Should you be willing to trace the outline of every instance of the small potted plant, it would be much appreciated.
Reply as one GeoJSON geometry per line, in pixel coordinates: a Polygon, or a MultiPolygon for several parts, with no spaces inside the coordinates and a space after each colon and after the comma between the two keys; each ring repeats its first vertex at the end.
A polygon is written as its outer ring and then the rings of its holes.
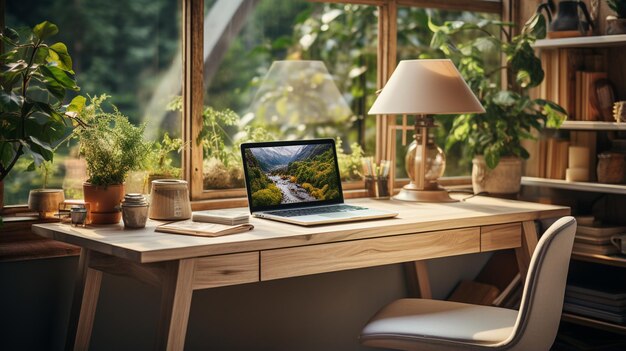
{"type": "Polygon", "coordinates": [[[54,214],[59,208],[59,204],[65,201],[65,198],[63,189],[49,189],[47,188],[49,177],[53,172],[53,163],[50,161],[46,161],[41,164],[38,171],[41,173],[43,179],[42,188],[30,190],[28,200],[28,206],[30,210],[38,212],[40,218],[52,218],[54,214]]]}
{"type": "MultiPolygon", "coordinates": [[[[13,168],[18,160],[23,156],[32,160],[28,170],[34,170],[48,160],[52,162],[55,148],[71,135],[73,127],[79,122],[70,112],[78,111],[84,103],[84,97],[76,96],[69,105],[63,105],[67,91],[79,91],[72,68],[72,61],[65,44],[58,42],[50,45],[47,40],[58,33],[58,27],[52,23],[45,21],[36,25],[27,33],[20,36],[17,31],[5,27],[0,34],[0,38],[6,47],[0,59],[0,194],[2,194],[3,181],[13,168]]],[[[0,211],[3,206],[3,200],[0,196],[0,211]]]]}
{"type": "Polygon", "coordinates": [[[440,50],[444,55],[452,59],[486,110],[484,114],[463,114],[454,119],[451,131],[447,141],[447,149],[457,143],[463,143],[463,149],[467,156],[473,157],[472,180],[475,193],[487,192],[497,194],[507,194],[516,193],[520,190],[522,159],[529,158],[529,153],[522,145],[523,139],[534,139],[533,131],[539,131],[546,127],[558,128],[566,116],[566,111],[556,103],[542,99],[529,98],[528,90],[539,85],[545,76],[540,59],[536,56],[531,44],[538,38],[545,38],[546,30],[545,18],[536,14],[525,25],[520,35],[504,40],[488,31],[487,26],[494,25],[507,35],[506,26],[511,25],[500,22],[483,21],[478,24],[458,22],[446,22],[441,27],[431,23],[431,28],[434,32],[431,46],[440,50]],[[499,59],[503,53],[505,62],[492,64],[496,68],[490,68],[486,53],[495,50],[499,59]],[[455,41],[455,36],[467,31],[478,33],[473,39],[457,45],[455,41]],[[507,78],[507,86],[503,88],[499,81],[503,70],[507,78]]]}
{"type": "Polygon", "coordinates": [[[606,28],[606,34],[610,35],[617,34],[626,34],[626,0],[607,0],[607,3],[610,9],[615,12],[616,15],[609,15],[606,19],[607,23],[606,28]]]}
{"type": "Polygon", "coordinates": [[[127,117],[120,112],[115,106],[111,105],[112,112],[106,112],[102,105],[108,97],[107,94],[90,98],[90,102],[79,114],[80,118],[87,124],[83,127],[77,128],[75,132],[78,137],[80,154],[85,160],[87,165],[88,179],[83,185],[85,202],[90,203],[91,219],[93,224],[107,224],[118,223],[121,218],[119,206],[124,197],[124,181],[129,172],[141,168],[150,152],[152,145],[144,140],[143,135],[145,124],[138,127],[130,123],[127,117]]]}

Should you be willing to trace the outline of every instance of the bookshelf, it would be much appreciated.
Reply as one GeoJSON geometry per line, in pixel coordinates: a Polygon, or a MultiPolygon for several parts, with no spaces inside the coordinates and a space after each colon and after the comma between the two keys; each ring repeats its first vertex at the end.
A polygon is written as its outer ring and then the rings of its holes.
{"type": "Polygon", "coordinates": [[[535,186],[559,189],[592,192],[599,192],[609,194],[615,194],[626,195],[626,184],[623,185],[619,184],[610,184],[590,182],[575,182],[558,179],[551,179],[545,178],[524,176],[522,179],[522,185],[529,186],[535,186]]]}
{"type": "MultiPolygon", "coordinates": [[[[626,54],[626,35],[596,36],[539,40],[533,46],[539,53],[546,76],[545,83],[536,90],[536,96],[557,102],[569,111],[571,119],[563,123],[559,130],[548,131],[531,152],[531,160],[526,165],[527,174],[521,178],[529,199],[539,199],[549,194],[551,201],[570,204],[576,214],[592,214],[607,223],[625,224],[626,212],[622,204],[626,204],[626,184],[609,184],[596,181],[596,165],[599,160],[597,154],[618,149],[619,144],[613,141],[626,139],[626,122],[617,122],[604,110],[597,109],[599,98],[597,81],[608,78],[611,82],[615,101],[626,101],[626,70],[622,61],[626,54]],[[589,181],[566,181],[561,175],[560,166],[554,171],[554,164],[569,156],[548,144],[568,141],[570,146],[588,147],[588,165],[589,181]],[[604,217],[593,206],[599,198],[608,201],[611,214],[604,217]],[[559,189],[570,191],[552,191],[559,189]]],[[[586,271],[612,269],[617,270],[618,279],[626,279],[626,256],[573,251],[572,256],[572,265],[577,265],[580,269],[569,273],[587,282],[586,271]]],[[[601,319],[597,316],[564,312],[561,319],[566,322],[626,335],[626,326],[601,319]]]]}
{"type": "Polygon", "coordinates": [[[539,49],[577,48],[594,48],[598,47],[600,48],[614,46],[620,46],[626,44],[626,34],[620,35],[608,35],[592,36],[568,38],[548,39],[537,40],[533,46],[534,48],[539,49]]]}
{"type": "Polygon", "coordinates": [[[618,333],[622,334],[626,334],[626,326],[618,324],[603,321],[591,318],[585,317],[570,313],[562,313],[562,320],[568,322],[591,327],[601,329],[618,333]]]}
{"type": "Polygon", "coordinates": [[[610,255],[592,254],[584,252],[578,252],[574,251],[572,254],[572,259],[588,262],[604,264],[613,266],[626,268],[626,256],[610,255]]]}
{"type": "Polygon", "coordinates": [[[569,130],[594,131],[626,131],[626,122],[614,122],[592,121],[566,121],[561,125],[560,129],[569,130]]]}

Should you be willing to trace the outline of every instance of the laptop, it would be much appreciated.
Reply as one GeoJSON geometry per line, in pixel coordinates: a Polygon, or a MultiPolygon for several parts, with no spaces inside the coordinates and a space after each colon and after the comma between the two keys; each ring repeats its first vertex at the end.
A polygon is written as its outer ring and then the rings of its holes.
{"type": "Polygon", "coordinates": [[[314,225],[395,217],[399,213],[390,211],[373,209],[345,204],[343,197],[334,139],[317,139],[315,140],[263,142],[255,143],[245,143],[241,145],[247,195],[251,214],[256,217],[274,220],[306,226],[314,225]]]}

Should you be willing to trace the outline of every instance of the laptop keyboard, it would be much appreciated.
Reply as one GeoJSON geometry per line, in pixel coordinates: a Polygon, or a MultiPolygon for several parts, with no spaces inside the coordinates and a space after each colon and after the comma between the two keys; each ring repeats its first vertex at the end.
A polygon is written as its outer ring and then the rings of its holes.
{"type": "Polygon", "coordinates": [[[358,210],[366,210],[367,208],[363,207],[348,205],[329,205],[331,206],[316,207],[296,209],[285,210],[271,211],[266,213],[279,216],[286,217],[290,217],[331,213],[346,212],[358,210]]]}

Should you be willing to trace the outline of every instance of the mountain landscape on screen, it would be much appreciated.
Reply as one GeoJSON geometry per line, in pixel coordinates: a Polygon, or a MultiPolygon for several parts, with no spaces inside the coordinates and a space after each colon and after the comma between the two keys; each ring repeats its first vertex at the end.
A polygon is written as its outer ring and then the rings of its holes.
{"type": "Polygon", "coordinates": [[[275,147],[255,148],[245,150],[245,161],[248,175],[253,207],[336,199],[340,196],[338,183],[340,178],[335,170],[334,152],[331,145],[325,144],[286,146],[275,147]]]}

